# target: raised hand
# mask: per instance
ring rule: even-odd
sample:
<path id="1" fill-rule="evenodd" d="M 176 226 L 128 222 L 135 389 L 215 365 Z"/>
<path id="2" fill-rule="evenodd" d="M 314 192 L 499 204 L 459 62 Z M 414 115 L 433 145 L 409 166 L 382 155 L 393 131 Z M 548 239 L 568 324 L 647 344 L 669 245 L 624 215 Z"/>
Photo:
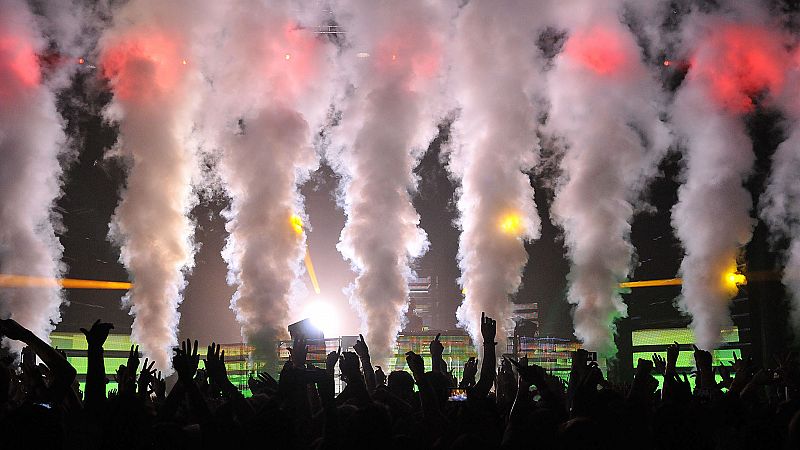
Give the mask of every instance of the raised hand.
<path id="1" fill-rule="evenodd" d="M 370 357 L 368 347 L 362 334 L 359 334 L 359 339 L 354 343 L 353 348 L 358 357 L 362 359 Z"/>
<path id="2" fill-rule="evenodd" d="M 349 383 L 361 378 L 361 374 L 359 364 L 359 358 L 354 352 L 342 352 L 339 362 L 340 371 L 345 381 Z"/>
<path id="3" fill-rule="evenodd" d="M 697 346 L 693 344 L 694 354 L 694 358 L 698 369 L 704 368 L 711 367 L 712 363 L 712 356 L 710 352 L 700 349 Z"/>
<path id="4" fill-rule="evenodd" d="M 166 399 L 166 382 L 164 378 L 162 378 L 162 372 L 158 371 L 151 381 L 152 390 L 155 394 L 157 399 L 162 401 Z"/>
<path id="5" fill-rule="evenodd" d="M 268 388 L 277 391 L 278 383 L 269 373 L 265 372 L 260 372 L 257 376 L 258 380 L 262 382 Z"/>
<path id="6" fill-rule="evenodd" d="M 406 356 L 406 361 L 412 373 L 416 379 L 424 375 L 425 370 L 424 366 L 424 362 L 421 356 L 412 351 L 410 351 L 405 354 Z"/>
<path id="7" fill-rule="evenodd" d="M 535 364 L 530 366 L 527 365 L 527 358 L 525 359 L 524 364 L 522 360 L 518 362 L 505 356 L 503 360 L 507 361 L 516 368 L 517 372 L 520 377 L 521 381 L 530 386 L 535 386 L 540 387 L 545 379 L 545 372 L 543 368 Z"/>
<path id="8" fill-rule="evenodd" d="M 93 348 L 102 347 L 106 340 L 111 329 L 114 329 L 114 325 L 110 323 L 103 323 L 99 318 L 91 327 L 90 329 L 80 328 L 80 330 L 86 337 L 88 346 Z"/>
<path id="9" fill-rule="evenodd" d="M 225 355 L 224 350 L 220 351 L 220 345 L 213 342 L 207 348 L 207 353 L 206 358 L 204 361 L 206 370 L 210 379 L 219 386 L 221 387 L 228 383 L 229 381 L 224 359 Z"/>
<path id="10" fill-rule="evenodd" d="M 150 387 L 154 378 L 156 374 L 156 370 L 154 369 L 155 361 L 150 362 L 148 367 L 149 360 L 146 358 L 138 379 L 138 393 L 141 398 L 148 398 L 151 392 Z"/>
<path id="11" fill-rule="evenodd" d="M 717 372 L 718 372 L 722 380 L 720 385 L 729 389 L 733 381 L 731 374 L 731 366 L 726 366 L 724 362 L 721 362 L 717 368 Z"/>
<path id="12" fill-rule="evenodd" d="M 654 353 L 652 356 L 652 361 L 655 372 L 659 374 L 664 375 L 666 371 L 667 364 L 665 359 L 659 355 Z"/>
<path id="13" fill-rule="evenodd" d="M 188 338 L 185 342 L 181 342 L 181 348 L 174 348 L 175 354 L 173 357 L 173 365 L 178 375 L 179 381 L 186 383 L 191 383 L 196 373 L 199 362 L 198 349 L 198 341 L 194 340 L 194 345 L 192 346 L 191 342 Z"/>
<path id="14" fill-rule="evenodd" d="M 435 339 L 430 342 L 429 347 L 429 351 L 433 357 L 441 357 L 444 351 L 444 347 L 440 340 L 441 333 L 437 333 Z"/>
<path id="15" fill-rule="evenodd" d="M 339 347 L 337 351 L 333 351 L 328 354 L 326 358 L 326 370 L 331 374 L 333 374 L 335 370 L 335 366 L 340 357 L 341 353 L 341 347 Z"/>
<path id="16" fill-rule="evenodd" d="M 474 357 L 470 357 L 466 363 L 465 361 L 462 379 L 461 383 L 459 387 L 464 388 L 470 387 L 474 386 L 476 382 L 476 378 L 478 367 L 478 360 Z"/>
<path id="17" fill-rule="evenodd" d="M 713 369 L 713 359 L 710 352 L 700 349 L 693 344 L 694 352 L 694 357 L 698 373 L 696 389 L 707 390 L 711 390 L 716 388 L 716 382 Z"/>
<path id="18" fill-rule="evenodd" d="M 496 333 L 496 321 L 491 318 L 487 316 L 482 311 L 481 320 L 481 333 L 483 340 L 484 345 L 496 345 L 495 339 Z"/>
<path id="19" fill-rule="evenodd" d="M 139 347 L 138 345 L 131 345 L 126 365 L 127 371 L 129 375 L 133 377 L 136 373 L 140 362 Z"/>
<path id="20" fill-rule="evenodd" d="M 381 386 L 386 384 L 386 380 L 387 378 L 381 367 L 382 366 L 376 366 L 375 376 L 376 378 L 376 382 L 378 386 Z"/>
<path id="21" fill-rule="evenodd" d="M 675 342 L 667 347 L 666 352 L 667 357 L 665 371 L 673 371 L 675 370 L 680 352 L 679 343 Z"/>

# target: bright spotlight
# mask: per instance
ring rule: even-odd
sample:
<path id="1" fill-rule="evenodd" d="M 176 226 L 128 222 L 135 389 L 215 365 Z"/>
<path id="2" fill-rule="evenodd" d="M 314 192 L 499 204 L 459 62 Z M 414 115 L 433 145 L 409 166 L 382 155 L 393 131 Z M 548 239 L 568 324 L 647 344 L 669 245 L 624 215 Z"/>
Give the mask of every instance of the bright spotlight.
<path id="1" fill-rule="evenodd" d="M 726 274 L 726 281 L 729 285 L 734 286 L 744 285 L 748 283 L 745 275 L 738 273 L 731 272 Z"/>
<path id="2" fill-rule="evenodd" d="M 297 234 L 302 234 L 303 232 L 303 222 L 301 217 L 296 214 L 292 214 L 290 218 L 290 222 L 292 227 Z"/>
<path id="3" fill-rule="evenodd" d="M 336 309 L 327 302 L 320 300 L 309 302 L 304 309 L 304 316 L 308 318 L 314 326 L 322 330 L 325 335 L 329 337 L 337 335 L 339 324 L 338 315 Z"/>
<path id="4" fill-rule="evenodd" d="M 500 221 L 500 228 L 504 233 L 514 235 L 518 235 L 521 229 L 522 223 L 521 217 L 517 214 L 506 214 Z"/>

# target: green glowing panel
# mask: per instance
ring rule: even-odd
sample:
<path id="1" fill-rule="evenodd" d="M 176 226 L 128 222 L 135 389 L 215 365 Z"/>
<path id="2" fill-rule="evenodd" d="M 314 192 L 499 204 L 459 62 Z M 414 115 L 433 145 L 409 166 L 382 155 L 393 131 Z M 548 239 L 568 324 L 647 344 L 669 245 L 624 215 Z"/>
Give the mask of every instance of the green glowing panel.
<path id="1" fill-rule="evenodd" d="M 115 374 L 118 367 L 127 363 L 127 358 L 111 357 L 104 357 L 105 367 L 105 371 L 107 375 Z M 87 367 L 88 361 L 87 357 L 81 356 L 74 357 L 69 355 L 66 360 L 74 367 L 78 374 L 83 375 L 87 373 Z"/>
<path id="2" fill-rule="evenodd" d="M 82 332 L 75 333 L 55 332 L 50 335 L 51 342 L 53 346 L 63 350 L 87 350 L 87 342 Z M 107 339 L 103 347 L 105 351 L 129 351 L 132 344 L 129 336 L 120 334 L 110 334 Z"/>
<path id="3" fill-rule="evenodd" d="M 675 342 L 682 344 L 693 344 L 695 341 L 692 330 L 688 328 L 671 328 L 667 329 L 653 329 L 637 330 L 632 333 L 632 346 L 669 345 Z M 739 343 L 739 338 L 738 327 L 727 327 L 722 330 L 721 339 L 722 343 Z"/>

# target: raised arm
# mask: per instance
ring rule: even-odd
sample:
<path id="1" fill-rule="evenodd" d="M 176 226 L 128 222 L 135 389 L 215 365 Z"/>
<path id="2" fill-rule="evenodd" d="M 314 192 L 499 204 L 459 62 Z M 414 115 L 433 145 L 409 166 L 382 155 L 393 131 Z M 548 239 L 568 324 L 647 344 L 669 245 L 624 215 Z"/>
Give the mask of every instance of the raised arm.
<path id="1" fill-rule="evenodd" d="M 431 341 L 429 345 L 429 349 L 431 354 L 432 362 L 432 371 L 440 373 L 447 374 L 448 370 L 447 365 L 443 358 L 444 345 L 440 341 L 440 337 L 441 333 L 437 333 L 435 339 Z"/>
<path id="2" fill-rule="evenodd" d="M 352 347 L 358 356 L 361 363 L 365 381 L 369 392 L 374 392 L 376 385 L 376 378 L 374 370 L 371 364 L 371 360 L 368 347 L 362 334 L 359 334 L 359 338 Z"/>
<path id="3" fill-rule="evenodd" d="M 207 421 L 210 417 L 210 412 L 194 380 L 195 375 L 199 364 L 198 347 L 198 343 L 195 339 L 193 347 L 191 342 L 188 338 L 185 342 L 181 342 L 181 348 L 176 348 L 173 358 L 173 365 L 178 375 L 178 381 L 187 395 L 189 402 L 192 411 L 201 422 Z"/>
<path id="4" fill-rule="evenodd" d="M 496 344 L 495 340 L 496 332 L 496 321 L 482 313 L 481 320 L 481 333 L 483 341 L 483 364 L 481 368 L 480 378 L 475 387 L 474 392 L 481 397 L 487 396 L 494 382 L 496 374 L 496 352 L 495 348 Z"/>
<path id="5" fill-rule="evenodd" d="M 228 378 L 225 363 L 225 352 L 220 350 L 220 345 L 213 342 L 207 349 L 206 359 L 204 361 L 210 380 L 220 388 L 224 395 L 230 399 L 240 420 L 246 420 L 253 416 L 254 412 L 252 407 L 237 388 Z"/>
<path id="6" fill-rule="evenodd" d="M 435 392 L 425 375 L 424 362 L 421 356 L 412 351 L 406 352 L 406 360 L 409 368 L 419 389 L 421 404 L 424 416 L 429 420 L 435 419 L 439 418 L 440 414 Z"/>
<path id="7" fill-rule="evenodd" d="M 94 408 L 103 402 L 106 398 L 105 383 L 104 351 L 103 346 L 108 336 L 110 330 L 114 328 L 113 324 L 109 323 L 103 323 L 99 318 L 88 331 L 84 328 L 79 329 L 85 335 L 87 343 L 87 370 L 84 402 L 87 408 Z"/>
<path id="8" fill-rule="evenodd" d="M 8 319 L 4 320 L 0 319 L 0 335 L 4 335 L 10 339 L 21 341 L 31 348 L 39 358 L 41 358 L 53 375 L 54 384 L 50 387 L 51 392 L 54 396 L 54 400 L 60 401 L 71 387 L 76 375 L 76 371 L 64 357 L 56 350 L 36 336 L 33 332 L 25 328 L 12 319 Z"/>

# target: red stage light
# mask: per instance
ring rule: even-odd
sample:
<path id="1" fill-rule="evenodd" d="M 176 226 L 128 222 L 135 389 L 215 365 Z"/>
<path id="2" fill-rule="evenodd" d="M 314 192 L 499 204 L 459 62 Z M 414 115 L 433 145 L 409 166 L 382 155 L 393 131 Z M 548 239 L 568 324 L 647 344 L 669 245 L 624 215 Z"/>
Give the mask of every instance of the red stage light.
<path id="1" fill-rule="evenodd" d="M 629 42 L 626 41 L 629 37 L 618 30 L 601 26 L 594 26 L 587 29 L 576 32 L 570 37 L 565 46 L 565 54 L 576 61 L 598 74 L 608 76 L 625 74 L 632 65 L 632 58 L 636 57 Z"/>
<path id="2" fill-rule="evenodd" d="M 179 46 L 175 39 L 165 34 L 151 31 L 138 30 L 119 38 L 102 52 L 100 59 L 104 75 L 111 81 L 116 97 L 123 99 L 145 99 L 171 91 L 179 81 L 183 71 L 180 67 L 188 62 L 180 57 Z"/>
<path id="3" fill-rule="evenodd" d="M 712 97 L 724 108 L 736 112 L 748 112 L 754 107 L 751 97 L 764 92 L 775 93 L 780 91 L 783 85 L 790 58 L 784 46 L 784 36 L 767 27 L 738 24 L 725 24 L 714 28 L 711 34 L 698 48 L 693 56 L 690 76 L 706 84 Z"/>
<path id="4" fill-rule="evenodd" d="M 31 87 L 39 84 L 41 76 L 40 68 L 35 51 L 32 45 L 17 37 L 11 36 L 0 36 L 0 74 L 11 72 L 11 79 L 15 80 L 23 87 Z M 5 90 L 7 87 L 10 92 L 14 90 L 13 84 L 5 86 L 0 86 L 0 90 Z M 4 76 L 3 79 L 9 79 Z"/>

